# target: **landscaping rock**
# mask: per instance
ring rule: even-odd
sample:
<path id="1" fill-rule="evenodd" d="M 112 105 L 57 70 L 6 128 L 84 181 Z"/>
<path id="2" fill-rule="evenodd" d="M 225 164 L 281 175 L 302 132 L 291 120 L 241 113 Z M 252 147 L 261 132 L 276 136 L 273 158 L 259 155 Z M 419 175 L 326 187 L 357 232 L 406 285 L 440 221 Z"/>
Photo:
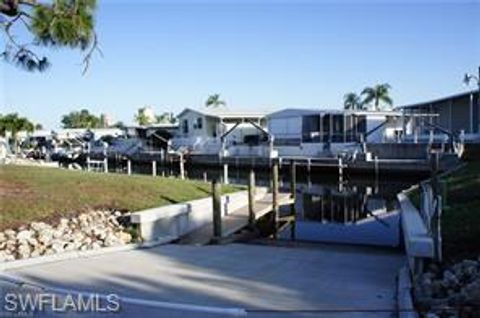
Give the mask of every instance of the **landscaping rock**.
<path id="1" fill-rule="evenodd" d="M 469 284 L 463 289 L 465 298 L 465 302 L 470 305 L 474 305 L 478 306 L 480 303 L 480 278 L 477 278 L 475 281 Z"/>
<path id="2" fill-rule="evenodd" d="M 29 258 L 31 253 L 31 249 L 27 242 L 23 244 L 19 244 L 17 251 L 19 260 L 20 259 L 24 259 Z"/>
<path id="3" fill-rule="evenodd" d="M 122 242 L 126 244 L 130 243 L 132 240 L 132 235 L 130 233 L 121 231 L 123 232 L 118 232 L 117 235 Z"/>
<path id="4" fill-rule="evenodd" d="M 50 227 L 46 227 L 41 229 L 38 231 L 38 241 L 43 244 L 46 245 L 50 245 L 53 238 L 53 231 Z"/>
<path id="5" fill-rule="evenodd" d="M 22 230 L 17 233 L 16 238 L 19 241 L 28 241 L 26 240 L 31 239 L 34 233 L 33 231 L 29 230 Z"/>
<path id="6" fill-rule="evenodd" d="M 10 261 L 15 260 L 15 256 L 10 253 L 6 251 L 0 251 L 0 263 Z"/>
<path id="7" fill-rule="evenodd" d="M 132 237 L 130 233 L 124 232 L 124 228 L 120 223 L 125 224 L 126 217 L 117 211 L 106 211 L 102 210 L 83 213 L 75 217 L 69 219 L 65 218 L 60 219 L 57 224 L 49 224 L 42 222 L 33 222 L 27 226 L 22 226 L 16 230 L 10 229 L 0 232 L 0 262 L 4 262 L 32 257 L 36 257 L 44 255 L 49 255 L 78 250 L 83 251 L 127 244 L 132 241 Z M 123 219 L 119 223 L 119 218 Z"/>
<path id="8" fill-rule="evenodd" d="M 9 239 L 14 239 L 16 238 L 16 234 L 17 234 L 14 230 L 10 229 L 8 229 L 4 231 L 4 233 L 8 240 Z"/>
<path id="9" fill-rule="evenodd" d="M 480 303 L 480 261 L 476 260 L 464 260 L 442 269 L 437 265 L 430 265 L 427 271 L 419 276 L 414 287 L 414 296 L 417 308 L 420 308 L 424 316 L 429 317 L 457 317 L 462 316 L 458 309 L 470 307 L 471 317 L 480 317 L 480 309 L 478 306 Z"/>

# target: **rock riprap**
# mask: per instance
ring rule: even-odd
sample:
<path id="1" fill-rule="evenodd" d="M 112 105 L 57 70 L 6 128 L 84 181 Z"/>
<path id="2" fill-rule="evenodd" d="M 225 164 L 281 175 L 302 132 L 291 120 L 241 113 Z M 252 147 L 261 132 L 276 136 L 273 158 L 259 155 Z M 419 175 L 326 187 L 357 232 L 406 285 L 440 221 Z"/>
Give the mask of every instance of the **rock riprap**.
<path id="1" fill-rule="evenodd" d="M 431 265 L 428 270 L 419 277 L 414 287 L 414 291 L 415 301 L 418 308 L 429 317 L 480 317 L 480 258 L 477 260 L 465 260 L 444 268 L 435 265 Z"/>
<path id="2" fill-rule="evenodd" d="M 0 232 L 0 262 L 4 262 L 46 255 L 57 254 L 70 251 L 84 251 L 127 244 L 132 241 L 132 236 L 119 221 L 119 218 L 125 218 L 120 211 L 99 211 L 101 210 L 84 213 L 72 218 L 63 218 L 59 220 L 58 224 L 53 225 L 42 222 L 33 222 L 27 226 L 23 226 L 15 230 L 9 229 Z"/>

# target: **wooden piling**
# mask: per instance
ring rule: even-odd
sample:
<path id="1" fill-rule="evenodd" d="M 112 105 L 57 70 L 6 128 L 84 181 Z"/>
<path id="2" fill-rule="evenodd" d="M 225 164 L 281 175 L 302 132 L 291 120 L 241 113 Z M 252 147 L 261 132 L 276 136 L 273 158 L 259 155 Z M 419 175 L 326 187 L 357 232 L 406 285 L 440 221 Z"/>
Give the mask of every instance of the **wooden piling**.
<path id="1" fill-rule="evenodd" d="M 212 196 L 213 218 L 213 232 L 214 240 L 218 242 L 222 235 L 221 204 L 221 186 L 219 182 L 215 179 L 213 179 L 212 182 Z"/>
<path id="2" fill-rule="evenodd" d="M 278 202 L 278 195 L 279 189 L 278 185 L 279 173 L 278 161 L 277 160 L 273 160 L 272 167 L 272 210 L 274 214 L 275 220 L 276 222 L 278 218 L 279 207 Z"/>
<path id="3" fill-rule="evenodd" d="M 339 157 L 338 160 L 338 166 L 339 180 L 339 184 L 343 182 L 343 161 L 341 157 Z"/>
<path id="4" fill-rule="evenodd" d="M 291 205 L 291 211 L 292 215 L 295 215 L 295 209 L 296 189 L 296 164 L 294 160 L 291 160 L 290 165 L 290 192 L 293 202 Z"/>
<path id="5" fill-rule="evenodd" d="M 157 176 L 157 163 L 156 161 L 152 161 L 152 176 L 155 177 Z"/>
<path id="6" fill-rule="evenodd" d="M 180 175 L 180 179 L 184 180 L 185 178 L 184 162 L 183 157 L 183 153 L 180 153 L 179 156 L 179 163 Z"/>
<path id="7" fill-rule="evenodd" d="M 434 196 L 442 194 L 440 190 L 438 174 L 439 172 L 440 159 L 440 155 L 438 152 L 434 152 L 430 154 L 431 174 L 431 182 L 432 188 L 434 192 Z"/>
<path id="8" fill-rule="evenodd" d="M 249 207 L 248 214 L 249 228 L 253 228 L 255 224 L 255 210 L 254 212 L 255 206 L 255 176 L 254 171 L 252 168 L 249 173 L 248 192 L 248 209 Z"/>
<path id="9" fill-rule="evenodd" d="M 108 159 L 106 156 L 104 159 L 104 164 L 103 162 L 104 168 L 104 173 L 108 173 Z"/>
<path id="10" fill-rule="evenodd" d="M 224 177 L 223 175 L 224 184 L 229 184 L 229 180 L 228 165 L 229 164 L 225 163 L 223 165 L 223 171 Z"/>
<path id="11" fill-rule="evenodd" d="M 108 144 L 104 143 L 103 153 L 104 159 L 103 166 L 104 164 L 104 173 L 108 173 Z"/>

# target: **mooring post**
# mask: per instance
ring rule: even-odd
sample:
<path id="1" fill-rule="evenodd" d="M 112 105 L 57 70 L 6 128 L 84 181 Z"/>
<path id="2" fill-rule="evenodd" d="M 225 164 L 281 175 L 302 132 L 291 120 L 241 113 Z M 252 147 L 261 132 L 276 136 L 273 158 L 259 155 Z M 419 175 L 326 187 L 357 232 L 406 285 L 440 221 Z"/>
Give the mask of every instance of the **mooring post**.
<path id="1" fill-rule="evenodd" d="M 250 228 L 253 228 L 255 224 L 255 210 L 254 212 L 255 206 L 255 176 L 254 171 L 252 168 L 249 173 L 248 192 L 248 221 Z"/>
<path id="2" fill-rule="evenodd" d="M 293 160 L 291 160 L 290 165 L 290 190 L 292 198 L 294 198 L 296 195 L 296 162 Z"/>
<path id="3" fill-rule="evenodd" d="M 157 163 L 154 159 L 154 161 L 152 161 L 152 175 L 153 177 L 157 176 Z"/>
<path id="4" fill-rule="evenodd" d="M 218 242 L 222 235 L 222 222 L 221 217 L 222 219 L 221 210 L 221 186 L 215 177 L 212 181 L 212 196 L 213 218 L 213 233 L 214 241 Z"/>
<path id="5" fill-rule="evenodd" d="M 87 143 L 87 155 L 86 159 L 87 169 L 88 173 L 90 170 L 90 143 Z"/>
<path id="6" fill-rule="evenodd" d="M 103 148 L 104 164 L 104 172 L 107 173 L 108 173 L 108 144 L 104 142 L 103 144 Z"/>
<path id="7" fill-rule="evenodd" d="M 291 160 L 290 165 L 290 188 L 291 198 L 293 201 L 293 203 L 291 205 L 291 212 L 294 216 L 295 214 L 295 210 L 296 190 L 296 164 L 294 160 Z"/>
<path id="8" fill-rule="evenodd" d="M 183 157 L 183 153 L 180 153 L 179 158 L 180 177 L 181 180 L 185 179 L 184 162 Z"/>
<path id="9" fill-rule="evenodd" d="M 343 161 L 341 157 L 339 157 L 338 160 L 338 166 L 339 180 L 339 184 L 343 182 Z"/>
<path id="10" fill-rule="evenodd" d="M 278 162 L 277 160 L 273 160 L 272 167 L 272 207 L 273 217 L 275 221 L 275 230 L 277 223 L 279 210 L 278 199 L 278 195 L 279 190 L 278 185 L 279 171 Z"/>
<path id="11" fill-rule="evenodd" d="M 131 175 L 132 172 L 131 167 L 131 161 L 129 158 L 127 161 L 127 174 L 130 175 Z"/>
<path id="12" fill-rule="evenodd" d="M 224 182 L 224 184 L 229 184 L 229 178 L 228 167 L 228 163 L 224 163 L 223 166 L 223 170 L 224 178 L 223 176 Z"/>
<path id="13" fill-rule="evenodd" d="M 108 159 L 106 156 L 104 159 L 104 173 L 108 173 Z"/>

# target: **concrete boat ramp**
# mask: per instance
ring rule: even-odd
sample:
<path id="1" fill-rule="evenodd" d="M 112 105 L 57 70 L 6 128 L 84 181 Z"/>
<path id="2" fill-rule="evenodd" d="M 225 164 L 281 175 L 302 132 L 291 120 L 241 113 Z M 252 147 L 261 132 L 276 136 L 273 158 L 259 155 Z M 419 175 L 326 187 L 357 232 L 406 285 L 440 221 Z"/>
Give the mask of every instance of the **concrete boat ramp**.
<path id="1" fill-rule="evenodd" d="M 291 243 L 287 246 L 272 244 L 236 244 L 197 246 L 171 244 L 145 249 L 115 252 L 94 256 L 36 265 L 0 272 L 0 290 L 4 293 L 14 291 L 38 291 L 64 293 L 93 292 L 105 295 L 114 293 L 120 296 L 121 310 L 117 313 L 55 313 L 51 312 L 35 313 L 40 317 L 58 316 L 63 317 L 228 317 L 237 316 L 262 317 L 396 317 L 396 277 L 399 270 L 406 262 L 404 254 L 395 250 L 379 248 L 316 244 Z"/>

